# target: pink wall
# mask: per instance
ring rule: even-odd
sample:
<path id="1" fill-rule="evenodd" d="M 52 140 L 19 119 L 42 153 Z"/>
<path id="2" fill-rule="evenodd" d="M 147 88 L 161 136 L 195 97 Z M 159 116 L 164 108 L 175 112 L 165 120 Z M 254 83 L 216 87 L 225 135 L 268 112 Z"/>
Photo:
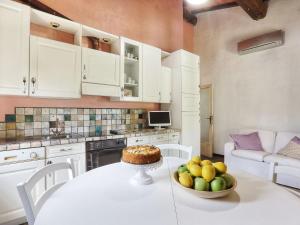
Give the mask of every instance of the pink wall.
<path id="1" fill-rule="evenodd" d="M 40 0 L 45 4 L 77 22 L 100 29 L 104 31 L 123 36 L 156 46 L 164 50 L 171 52 L 178 49 L 185 48 L 192 52 L 193 44 L 193 33 L 190 25 L 183 22 L 182 7 L 182 0 L 63 0 Z M 67 107 L 122 108 L 144 108 L 150 110 L 154 110 L 159 109 L 159 104 L 147 103 L 138 103 L 112 102 L 106 97 L 98 97 L 86 96 L 76 100 L 41 99 L 25 97 L 14 97 L 0 96 L 0 122 L 4 119 L 5 114 L 14 113 L 14 107 Z M 50 31 L 49 35 L 54 35 Z"/>

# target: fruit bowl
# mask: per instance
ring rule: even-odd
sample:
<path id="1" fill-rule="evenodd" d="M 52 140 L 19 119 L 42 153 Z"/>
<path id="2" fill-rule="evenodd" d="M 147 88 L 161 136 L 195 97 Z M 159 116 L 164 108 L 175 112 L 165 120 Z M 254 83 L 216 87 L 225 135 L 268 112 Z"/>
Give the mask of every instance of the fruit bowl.
<path id="1" fill-rule="evenodd" d="M 179 183 L 179 176 L 177 171 L 175 171 L 173 175 L 173 178 L 176 184 L 177 185 L 184 190 L 192 194 L 201 198 L 211 199 L 224 197 L 228 195 L 235 190 L 236 186 L 237 186 L 237 182 L 235 178 L 232 179 L 234 179 L 233 186 L 230 188 L 225 190 L 213 192 L 209 191 L 200 191 L 190 188 L 185 187 Z"/>

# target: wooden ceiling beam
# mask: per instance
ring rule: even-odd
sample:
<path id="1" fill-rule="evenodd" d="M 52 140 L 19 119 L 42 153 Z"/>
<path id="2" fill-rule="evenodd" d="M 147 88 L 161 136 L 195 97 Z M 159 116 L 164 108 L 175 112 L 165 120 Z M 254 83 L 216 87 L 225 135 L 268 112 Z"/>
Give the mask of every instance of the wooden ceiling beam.
<path id="1" fill-rule="evenodd" d="M 201 9 L 196 9 L 191 11 L 191 13 L 195 15 L 196 14 L 198 14 L 210 11 L 214 11 L 218 10 L 223 9 L 234 7 L 240 6 L 235 2 L 229 2 L 231 3 L 227 3 L 213 6 Z"/>
<path id="2" fill-rule="evenodd" d="M 266 0 L 236 0 L 236 1 L 246 12 L 252 19 L 257 20 L 262 19 L 266 16 L 268 8 L 268 1 Z"/>

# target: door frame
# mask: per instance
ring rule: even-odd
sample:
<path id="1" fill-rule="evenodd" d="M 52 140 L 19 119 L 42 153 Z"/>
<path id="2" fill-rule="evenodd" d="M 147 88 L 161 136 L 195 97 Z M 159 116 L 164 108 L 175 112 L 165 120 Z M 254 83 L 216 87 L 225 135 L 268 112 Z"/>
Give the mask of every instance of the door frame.
<path id="1" fill-rule="evenodd" d="M 201 154 L 203 154 L 203 155 L 211 158 L 213 156 L 214 150 L 214 116 L 213 99 L 213 88 L 212 84 L 206 84 L 204 85 L 200 85 L 200 91 L 201 93 L 201 89 L 209 89 L 210 100 L 209 103 L 210 101 L 211 121 L 209 129 L 209 139 L 210 144 L 209 149 L 207 152 L 202 150 L 204 150 L 204 149 L 201 142 Z M 202 118 L 201 117 L 201 101 L 200 104 L 200 122 Z M 201 94 L 200 96 L 200 102 L 201 100 Z M 201 128 L 201 123 L 200 126 Z"/>

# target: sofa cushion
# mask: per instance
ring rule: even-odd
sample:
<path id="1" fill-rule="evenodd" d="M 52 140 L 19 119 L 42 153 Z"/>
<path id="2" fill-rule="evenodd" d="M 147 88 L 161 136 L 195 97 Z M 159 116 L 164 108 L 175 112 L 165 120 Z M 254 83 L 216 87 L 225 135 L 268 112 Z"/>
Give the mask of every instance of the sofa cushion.
<path id="1" fill-rule="evenodd" d="M 265 157 L 271 154 L 269 153 L 264 151 L 248 150 L 234 150 L 233 152 L 232 150 L 232 155 L 236 156 L 237 157 L 253 160 L 261 162 L 263 162 L 264 158 Z"/>
<path id="2" fill-rule="evenodd" d="M 276 162 L 280 165 L 284 165 L 288 166 L 299 167 L 300 169 L 300 160 L 296 159 L 281 155 L 275 154 L 271 154 L 273 155 L 269 155 L 264 158 L 264 161 L 268 163 L 275 162 Z"/>
<path id="3" fill-rule="evenodd" d="M 288 144 L 295 136 L 300 138 L 300 133 L 288 132 L 278 132 L 276 138 L 274 150 L 273 154 L 274 153 L 276 153 L 282 149 L 286 146 L 288 145 Z"/>
<path id="4" fill-rule="evenodd" d="M 242 129 L 244 130 L 239 130 L 238 133 L 243 134 L 245 134 L 253 132 L 258 132 L 258 134 L 260 138 L 262 146 L 264 151 L 271 153 L 273 152 L 273 151 L 275 140 L 276 133 L 272 131 L 263 130 L 247 129 Z"/>
<path id="5" fill-rule="evenodd" d="M 288 144 L 288 145 L 284 147 L 284 148 L 277 152 L 279 153 L 276 154 L 282 155 L 293 158 L 298 159 L 300 160 L 300 139 L 298 137 L 294 137 Z"/>
<path id="6" fill-rule="evenodd" d="M 247 149 L 251 150 L 262 151 L 263 149 L 260 138 L 257 131 L 252 133 L 246 134 L 231 134 L 230 136 L 232 139 L 235 145 L 235 149 Z"/>

